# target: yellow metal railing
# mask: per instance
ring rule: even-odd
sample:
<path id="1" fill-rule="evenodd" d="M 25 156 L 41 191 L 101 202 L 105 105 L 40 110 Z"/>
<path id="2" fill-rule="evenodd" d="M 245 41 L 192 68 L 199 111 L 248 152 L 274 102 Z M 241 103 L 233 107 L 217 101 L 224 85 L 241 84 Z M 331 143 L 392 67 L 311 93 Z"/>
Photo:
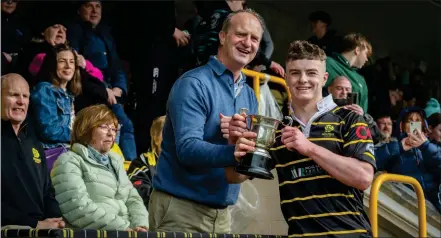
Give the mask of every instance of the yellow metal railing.
<path id="1" fill-rule="evenodd" d="M 282 78 L 270 75 L 257 72 L 252 70 L 244 69 L 242 71 L 246 76 L 254 78 L 253 79 L 253 88 L 256 95 L 256 97 L 259 103 L 260 96 L 259 98 L 260 92 L 260 81 L 266 80 L 267 79 L 271 82 L 276 83 L 282 85 L 285 89 L 288 95 L 289 100 L 289 102 L 291 97 L 287 86 L 284 79 Z"/>
<path id="2" fill-rule="evenodd" d="M 419 218 L 419 237 L 427 237 L 426 209 L 424 193 L 422 188 L 419 182 L 415 179 L 411 177 L 402 175 L 392 174 L 385 173 L 378 176 L 374 181 L 371 187 L 369 213 L 373 236 L 378 238 L 378 195 L 381 185 L 385 182 L 395 182 L 411 184 L 416 192 L 418 200 Z"/>

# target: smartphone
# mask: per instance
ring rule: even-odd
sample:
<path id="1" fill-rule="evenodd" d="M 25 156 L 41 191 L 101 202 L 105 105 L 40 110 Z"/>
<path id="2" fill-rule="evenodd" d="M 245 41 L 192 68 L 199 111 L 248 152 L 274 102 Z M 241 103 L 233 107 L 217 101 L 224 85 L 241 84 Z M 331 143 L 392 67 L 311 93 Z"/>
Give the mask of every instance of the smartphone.
<path id="1" fill-rule="evenodd" d="M 416 133 L 416 129 L 417 130 L 421 132 L 422 130 L 422 126 L 421 122 L 410 122 L 410 133 Z"/>
<path id="2" fill-rule="evenodd" d="M 347 100 L 348 102 L 346 103 L 351 104 L 357 104 L 358 106 L 359 102 L 359 94 L 355 92 L 351 92 L 353 93 L 347 93 Z"/>

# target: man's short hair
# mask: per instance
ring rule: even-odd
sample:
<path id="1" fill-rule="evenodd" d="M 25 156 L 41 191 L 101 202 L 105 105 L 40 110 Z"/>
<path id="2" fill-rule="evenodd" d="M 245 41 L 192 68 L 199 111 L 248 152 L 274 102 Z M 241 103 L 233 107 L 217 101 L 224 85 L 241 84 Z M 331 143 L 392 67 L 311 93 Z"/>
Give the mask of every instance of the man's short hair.
<path id="1" fill-rule="evenodd" d="M 248 13 L 252 15 L 257 18 L 262 28 L 262 32 L 264 32 L 266 27 L 263 19 L 257 12 L 250 8 L 246 8 L 248 9 L 244 9 L 233 12 L 228 15 L 224 21 L 222 26 L 222 30 L 220 31 L 227 32 L 228 32 L 229 28 L 230 28 L 231 22 L 232 17 L 240 13 Z"/>
<path id="2" fill-rule="evenodd" d="M 372 47 L 370 43 L 367 39 L 367 38 L 362 35 L 359 33 L 349 33 L 342 38 L 341 43 L 341 52 L 349 52 L 356 49 L 356 47 L 360 47 L 362 49 L 368 49 L 368 56 L 372 56 Z"/>
<path id="3" fill-rule="evenodd" d="M 331 86 L 335 83 L 336 79 L 341 79 L 339 80 L 344 79 L 346 79 L 350 84 L 350 80 L 344 75 L 339 75 L 331 79 L 332 80 L 329 86 Z M 351 87 L 352 89 L 352 84 Z"/>
<path id="4" fill-rule="evenodd" d="M 324 22 L 328 26 L 330 26 L 332 22 L 332 18 L 331 17 L 327 12 L 323 11 L 316 11 L 314 12 L 313 12 L 309 15 L 308 20 L 311 22 L 315 22 L 320 21 Z"/>
<path id="5" fill-rule="evenodd" d="M 326 59 L 326 55 L 324 51 L 318 46 L 314 44 L 312 44 L 307 41 L 302 40 L 298 40 L 291 43 L 290 43 L 286 60 L 286 62 L 298 60 L 316 60 L 325 61 Z"/>

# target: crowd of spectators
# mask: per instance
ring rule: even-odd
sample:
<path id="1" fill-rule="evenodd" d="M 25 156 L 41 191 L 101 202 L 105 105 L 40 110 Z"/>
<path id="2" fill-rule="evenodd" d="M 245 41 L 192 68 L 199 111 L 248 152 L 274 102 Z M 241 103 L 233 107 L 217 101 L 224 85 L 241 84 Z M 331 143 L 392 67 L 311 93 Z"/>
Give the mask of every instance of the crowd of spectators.
<path id="1" fill-rule="evenodd" d="M 74 227 L 84 228 L 146 231 L 149 227 L 147 211 L 153 177 L 157 172 L 155 166 L 161 152 L 162 130 L 166 114 L 180 113 L 166 107 L 169 94 L 180 75 L 210 62 L 224 43 L 218 36 L 229 13 L 248 8 L 246 1 L 194 1 L 196 15 L 187 21 L 183 29 L 177 28 L 174 1 L 103 2 L 99 1 L 66 1 L 45 6 L 13 0 L 2 1 L 1 53 L 2 95 L 2 225 L 23 225 L 40 228 L 64 228 L 63 216 Z M 343 33 L 330 28 L 333 18 L 323 10 L 309 14 L 312 35 L 307 41 L 322 48 L 327 55 L 326 67 L 329 77 L 323 90 L 324 95 L 331 94 L 336 104 L 362 116 L 368 125 L 373 139 L 377 169 L 414 177 L 421 183 L 427 199 L 440 211 L 441 151 L 441 134 L 440 81 L 427 78 L 425 62 L 415 60 L 408 69 L 397 64 L 389 57 L 373 60 L 375 49 L 363 33 Z M 284 67 L 272 58 L 274 47 L 269 29 L 265 27 L 255 58 L 245 67 L 284 78 Z M 284 112 L 289 111 L 290 103 L 284 89 L 273 85 L 273 93 Z M 28 174 L 13 188 L 9 184 L 18 173 Z M 135 162 L 126 175 L 121 162 L 125 160 Z M 123 157 L 110 151 L 114 142 L 120 147 Z M 33 11 L 19 11 L 22 4 Z M 112 14 L 105 13 L 107 5 L 113 8 Z M 411 130 L 413 122 L 421 126 L 415 130 Z M 57 172 L 49 176 L 51 170 Z"/>

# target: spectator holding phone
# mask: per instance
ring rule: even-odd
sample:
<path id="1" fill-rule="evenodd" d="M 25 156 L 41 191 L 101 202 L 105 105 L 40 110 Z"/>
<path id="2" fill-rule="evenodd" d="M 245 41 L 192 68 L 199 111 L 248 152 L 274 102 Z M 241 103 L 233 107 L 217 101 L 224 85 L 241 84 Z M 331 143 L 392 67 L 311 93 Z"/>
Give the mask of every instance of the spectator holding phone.
<path id="1" fill-rule="evenodd" d="M 426 136 L 428 129 L 425 119 L 425 115 L 424 111 L 417 108 L 407 108 L 401 114 L 397 123 L 400 133 L 399 140 L 391 142 L 375 148 L 375 153 L 378 170 L 386 170 L 387 172 L 411 176 L 419 181 L 425 193 L 425 197 L 440 209 L 437 196 L 439 183 L 439 167 L 441 159 L 441 147 L 429 142 Z"/>
<path id="2" fill-rule="evenodd" d="M 345 76 L 336 76 L 332 81 L 332 82 L 328 87 L 328 91 L 332 96 L 334 101 L 337 105 L 354 112 L 362 116 L 363 116 L 369 127 L 374 144 L 377 144 L 381 139 L 381 133 L 376 123 L 372 117 L 363 110 L 363 108 L 358 105 L 359 99 L 359 93 L 352 93 L 352 86 L 350 80 Z"/>

